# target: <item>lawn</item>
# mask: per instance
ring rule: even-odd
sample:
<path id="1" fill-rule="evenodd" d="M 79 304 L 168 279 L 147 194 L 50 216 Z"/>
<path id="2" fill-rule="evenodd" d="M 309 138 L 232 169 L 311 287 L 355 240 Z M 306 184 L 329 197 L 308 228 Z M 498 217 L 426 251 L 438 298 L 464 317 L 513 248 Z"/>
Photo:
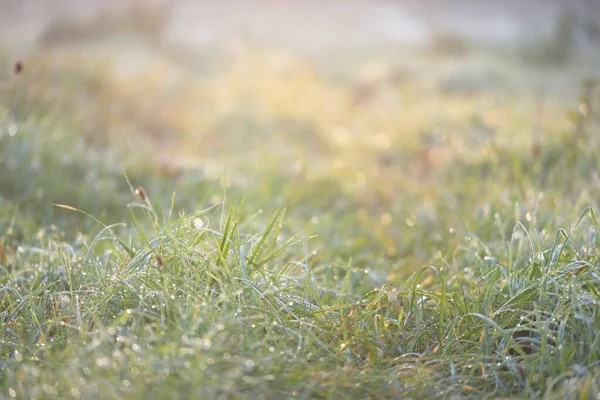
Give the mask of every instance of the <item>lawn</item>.
<path id="1" fill-rule="evenodd" d="M 297 55 L 248 47 L 221 56 L 201 71 L 175 53 L 134 67 L 100 49 L 92 53 L 75 45 L 36 51 L 17 75 L 11 57 L 1 58 L 0 129 L 0 398 L 135 398 L 450 398 L 515 397 L 593 399 L 600 393 L 600 240 L 598 236 L 600 88 L 593 80 L 564 79 L 564 70 L 516 64 L 520 71 L 488 72 L 494 56 L 474 57 L 467 69 L 436 69 L 429 64 L 457 65 L 454 55 L 419 53 L 404 64 L 391 60 L 336 72 Z"/>

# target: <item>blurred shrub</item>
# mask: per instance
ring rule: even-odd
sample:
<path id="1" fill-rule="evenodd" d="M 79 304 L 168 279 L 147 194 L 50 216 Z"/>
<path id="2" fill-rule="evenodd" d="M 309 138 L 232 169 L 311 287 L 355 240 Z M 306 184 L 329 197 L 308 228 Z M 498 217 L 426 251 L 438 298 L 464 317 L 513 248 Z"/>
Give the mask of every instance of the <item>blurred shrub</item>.
<path id="1" fill-rule="evenodd" d="M 72 41 L 102 39 L 118 34 L 132 34 L 146 39 L 152 43 L 159 41 L 170 17 L 171 5 L 167 1 L 155 2 L 134 1 L 129 7 L 122 11 L 112 10 L 107 9 L 99 12 L 91 17 L 85 18 L 73 16 L 64 16 L 53 21 L 43 30 L 40 36 L 40 43 L 48 45 Z"/>
<path id="2" fill-rule="evenodd" d="M 472 67 L 451 71 L 443 76 L 438 84 L 438 88 L 441 93 L 448 94 L 467 95 L 482 92 L 492 92 L 500 88 L 506 88 L 508 84 L 507 80 L 503 74 L 493 69 L 488 68 L 474 69 Z"/>
<path id="3" fill-rule="evenodd" d="M 429 39 L 429 48 L 432 53 L 447 56 L 462 56 L 467 54 L 470 50 L 470 44 L 468 39 L 464 36 L 457 32 L 445 30 L 437 30 L 433 29 L 430 34 Z"/>
<path id="4" fill-rule="evenodd" d="M 391 64 L 376 62 L 372 62 L 363 66 L 358 72 L 352 84 L 352 98 L 353 104 L 358 105 L 364 104 L 376 98 L 388 89 L 392 89 L 394 91 L 398 91 L 399 87 L 410 82 L 413 78 L 414 72 L 402 67 L 390 65 Z"/>
<path id="5" fill-rule="evenodd" d="M 577 20 L 576 16 L 571 12 L 560 12 L 557 17 L 553 31 L 550 35 L 538 37 L 531 41 L 522 44 L 519 50 L 520 57 L 526 62 L 535 64 L 552 65 L 561 65 L 567 63 L 570 58 L 574 55 L 574 51 L 577 45 L 575 31 Z"/>

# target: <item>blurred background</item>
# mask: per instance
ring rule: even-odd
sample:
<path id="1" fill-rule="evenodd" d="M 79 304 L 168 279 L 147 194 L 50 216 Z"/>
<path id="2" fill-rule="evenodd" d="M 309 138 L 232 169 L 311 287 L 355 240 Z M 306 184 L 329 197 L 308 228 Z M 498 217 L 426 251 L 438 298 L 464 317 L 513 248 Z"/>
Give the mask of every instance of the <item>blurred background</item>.
<path id="1" fill-rule="evenodd" d="M 548 132 L 540 133 L 547 127 L 558 129 L 565 124 L 564 108 L 577 103 L 584 80 L 597 74 L 600 57 L 600 2 L 596 0 L 419 1 L 363 0 L 231 0 L 225 1 L 195 0 L 1 0 L 0 5 L 0 42 L 5 77 L 11 77 L 14 60 L 23 60 L 26 66 L 21 90 L 2 94 L 22 104 L 21 113 L 60 111 L 86 142 L 104 145 L 110 144 L 149 151 L 156 163 L 169 171 L 200 169 L 209 176 L 220 176 L 225 167 L 232 167 L 231 178 L 244 169 L 262 167 L 326 174 L 335 169 L 358 168 L 359 174 L 379 165 L 383 171 L 406 155 L 407 164 L 402 167 L 418 178 L 441 160 L 470 157 L 479 146 L 500 146 L 518 137 L 523 146 L 535 146 Z"/>
<path id="2" fill-rule="evenodd" d="M 0 4 L 0 40 L 4 49 L 25 56 L 41 46 L 85 46 L 88 52 L 109 46 L 123 57 L 122 62 L 134 64 L 147 61 L 144 57 L 181 57 L 177 62 L 187 61 L 184 66 L 191 66 L 191 60 L 196 59 L 195 67 L 202 67 L 208 59 L 212 63 L 244 46 L 255 46 L 263 49 L 293 52 L 335 69 L 357 67 L 350 62 L 358 63 L 380 58 L 408 65 L 416 47 L 459 57 L 481 52 L 494 53 L 503 58 L 494 64 L 507 64 L 515 59 L 541 67 L 553 67 L 571 62 L 592 68 L 599 50 L 600 34 L 600 3 L 596 0 L 511 0 L 502 2 L 466 0 L 445 1 L 337 0 L 326 1 L 272 0 L 205 1 L 199 0 L 53 0 L 3 0 Z"/>
<path id="3" fill-rule="evenodd" d="M 0 164 L 6 173 L 0 175 L 3 195 L 37 210 L 48 207 L 44 218 L 53 216 L 52 202 L 66 203 L 99 215 L 120 216 L 118 212 L 130 194 L 121 176 L 123 170 L 161 196 L 160 200 L 167 209 L 176 187 L 182 204 L 194 210 L 223 199 L 213 187 L 252 192 L 256 207 L 286 201 L 295 214 L 342 256 L 356 255 L 368 247 L 385 258 L 402 259 L 402 269 L 414 259 L 426 261 L 444 236 L 438 235 L 457 225 L 457 212 L 490 214 L 490 199 L 497 199 L 498 206 L 512 208 L 511 195 L 517 192 L 524 204 L 537 205 L 542 191 L 550 202 L 550 175 L 574 168 L 586 177 L 590 170 L 581 157 L 594 148 L 584 133 L 592 105 L 586 91 L 600 64 L 600 2 L 596 0 L 454 0 L 387 1 L 345 0 L 313 1 L 303 0 L 128 0 L 0 0 L 0 69 L 9 89 L 0 93 L 10 121 L 36 123 L 20 142 L 6 138 Z M 23 60 L 25 67 L 16 84 L 11 84 L 15 60 Z M 564 184 L 573 190 L 574 181 L 566 176 Z M 41 165 L 54 176 L 40 174 Z M 13 137 L 17 125 L 7 131 Z"/>
<path id="4" fill-rule="evenodd" d="M 573 44 L 585 48 L 598 40 L 600 4 L 595 0 L 510 0 L 501 2 L 466 0 L 443 1 L 439 0 L 405 0 L 401 1 L 381 0 L 332 0 L 327 2 L 291 0 L 230 0 L 226 1 L 178 0 L 58 0 L 52 1 L 36 0 L 4 1 L 2 3 L 2 26 L 0 31 L 4 42 L 20 46 L 41 40 L 46 42 L 78 38 L 78 33 L 89 37 L 123 33 L 115 31 L 118 25 L 125 30 L 128 21 L 141 34 L 161 36 L 164 40 L 183 42 L 191 45 L 212 47 L 242 38 L 266 45 L 314 51 L 343 47 L 370 46 L 380 47 L 399 43 L 424 44 L 441 33 L 449 33 L 467 40 L 508 44 L 541 38 L 558 39 L 560 29 L 565 36 L 572 36 Z M 89 32 L 75 31 L 77 22 L 87 25 Z M 95 19 L 96 33 L 89 25 L 91 19 Z"/>

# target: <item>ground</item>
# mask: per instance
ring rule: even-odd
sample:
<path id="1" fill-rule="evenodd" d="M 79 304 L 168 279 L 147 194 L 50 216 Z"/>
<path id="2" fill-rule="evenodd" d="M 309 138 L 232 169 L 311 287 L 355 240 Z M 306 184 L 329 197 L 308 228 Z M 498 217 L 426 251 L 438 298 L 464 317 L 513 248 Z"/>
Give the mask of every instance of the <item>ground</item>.
<path id="1" fill-rule="evenodd" d="M 372 8 L 345 9 L 344 19 L 327 34 L 329 14 L 294 3 L 249 17 L 239 11 L 228 14 L 216 6 L 180 2 L 175 8 L 145 3 L 103 14 L 65 2 L 43 9 L 40 2 L 22 2 L 2 31 L 0 119 L 0 398 L 359 398 L 502 397 L 595 398 L 599 391 L 599 244 L 596 213 L 600 191 L 598 172 L 598 83 L 593 80 L 595 53 L 564 50 L 570 34 L 534 35 L 520 42 L 484 38 L 451 29 L 438 22 L 424 30 L 419 7 L 405 9 L 413 34 L 393 32 L 363 15 L 390 16 L 389 2 Z M 268 29 L 274 21 L 300 29 L 275 36 Z M 207 22 L 227 14 L 223 25 L 205 26 L 193 16 L 199 9 Z M 27 30 L 15 22 L 24 10 L 36 10 Z M 370 21 L 373 28 L 367 41 L 356 28 Z M 296 26 L 286 17 L 305 16 Z"/>

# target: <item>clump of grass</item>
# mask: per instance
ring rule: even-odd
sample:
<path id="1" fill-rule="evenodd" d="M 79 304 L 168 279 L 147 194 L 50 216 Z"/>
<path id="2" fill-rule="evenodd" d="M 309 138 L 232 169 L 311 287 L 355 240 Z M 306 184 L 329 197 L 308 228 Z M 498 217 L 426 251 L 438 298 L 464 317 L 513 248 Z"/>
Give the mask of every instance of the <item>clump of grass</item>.
<path id="1" fill-rule="evenodd" d="M 238 394 L 243 391 L 290 390 L 277 378 L 288 364 L 299 358 L 306 340 L 315 340 L 300 334 L 300 330 L 318 331 L 318 327 L 310 327 L 310 315 L 317 309 L 320 289 L 311 279 L 307 260 L 290 255 L 288 249 L 294 238 L 286 238 L 281 228 L 283 209 L 262 230 L 242 229 L 238 222 L 239 208 L 224 205 L 192 214 L 160 218 L 145 193 L 140 202 L 131 205 L 133 229 L 123 231 L 120 225 L 106 226 L 85 246 L 74 247 L 62 242 L 51 233 L 39 235 L 42 249 L 22 243 L 18 253 L 9 252 L 2 299 L 4 353 L 8 380 L 18 377 L 23 383 L 4 387 L 26 396 L 79 393 L 83 396 L 138 395 L 149 390 L 165 395 L 173 390 L 209 396 Z M 60 363 L 66 356 L 73 368 L 46 369 L 47 363 Z M 114 380 L 116 370 L 120 376 L 118 384 L 111 389 L 101 383 Z"/>
<path id="2" fill-rule="evenodd" d="M 487 98 L 435 97 L 448 120 L 437 122 L 451 131 L 427 130 L 411 142 L 402 136 L 379 132 L 373 141 L 367 124 L 403 131 L 405 121 L 383 115 L 365 105 L 360 116 L 351 102 L 311 115 L 311 96 L 350 99 L 307 72 L 294 74 L 295 84 L 304 88 L 302 109 L 283 89 L 283 76 L 262 76 L 254 80 L 250 105 L 224 97 L 225 118 L 242 114 L 241 123 L 220 126 L 223 131 L 240 128 L 260 133 L 253 156 L 265 163 L 252 182 L 205 179 L 199 171 L 182 172 L 176 183 L 163 176 L 147 154 L 112 146 L 96 147 L 76 137 L 78 124 L 47 118 L 43 108 L 20 109 L 9 119 L 9 101 L 4 97 L 0 150 L 0 312 L 0 392 L 3 396 L 36 398 L 153 397 L 339 398 L 458 397 L 594 397 L 598 389 L 598 283 L 597 190 L 594 186 L 596 124 L 587 112 L 571 131 L 557 133 L 548 128 L 548 140 L 537 151 L 523 138 L 530 115 L 493 99 L 489 108 L 502 107 L 503 114 L 470 111 L 473 102 L 485 110 Z M 283 145 L 270 140 L 269 152 L 257 150 L 270 138 L 272 126 L 290 128 L 290 142 L 306 131 L 322 140 L 310 142 L 325 155 L 294 162 L 292 173 L 278 166 L 290 151 L 268 158 Z M 415 102 L 432 99 L 412 81 L 401 88 Z M 229 75 L 234 100 L 246 91 L 242 73 Z M 85 71 L 70 71 L 76 76 L 73 93 L 90 91 Z M 341 127 L 326 135 L 340 120 L 360 134 L 353 136 Z M 419 176 L 397 172 L 421 162 Z M 412 104 L 410 109 L 428 116 L 424 104 Z M 239 155 L 235 150 L 228 154 L 224 140 L 222 159 Z M 338 169 L 328 157 L 340 150 Z M 100 74 L 92 85 L 108 85 Z M 106 104 L 92 102 L 91 114 Z M 75 112 L 74 101 L 59 104 Z M 42 103 L 54 111 L 52 101 Z"/>
<path id="3" fill-rule="evenodd" d="M 340 266 L 315 266 L 299 241 L 283 229 L 283 208 L 259 229 L 240 218 L 242 205 L 223 204 L 187 215 L 155 210 L 147 192 L 130 205 L 131 223 L 102 226 L 93 239 L 75 244 L 64 243 L 54 231 L 45 230 L 10 247 L 3 234 L 2 318 L 3 391 L 25 397 L 70 396 L 74 397 L 167 395 L 232 396 L 315 396 L 376 395 L 467 396 L 524 394 L 535 398 L 561 390 L 576 395 L 593 388 L 600 348 L 596 345 L 599 247 L 595 212 L 589 207 L 570 230 L 542 231 L 519 224 L 499 243 L 483 243 L 472 233 L 467 233 L 455 253 L 405 279 L 391 280 L 381 287 L 373 287 L 362 272 Z M 494 216 L 500 230 L 508 226 L 501 215 Z M 573 379 L 587 383 L 582 387 L 572 386 Z M 4 224 L 12 217 L 3 212 Z"/>

